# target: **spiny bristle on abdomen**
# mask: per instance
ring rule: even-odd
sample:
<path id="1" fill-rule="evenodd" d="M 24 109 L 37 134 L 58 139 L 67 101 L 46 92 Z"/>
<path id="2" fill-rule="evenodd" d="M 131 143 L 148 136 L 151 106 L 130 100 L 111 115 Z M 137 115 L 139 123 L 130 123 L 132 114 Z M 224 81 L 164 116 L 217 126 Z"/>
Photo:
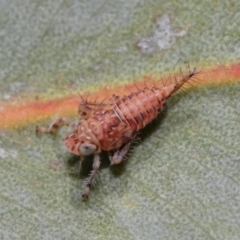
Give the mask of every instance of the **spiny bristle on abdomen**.
<path id="1" fill-rule="evenodd" d="M 121 121 L 123 121 L 132 128 L 133 131 L 137 131 L 144 127 L 156 118 L 158 114 L 162 111 L 167 99 L 174 93 L 180 89 L 189 79 L 196 75 L 195 69 L 186 75 L 182 77 L 179 81 L 176 80 L 175 82 L 161 88 L 155 87 L 150 88 L 146 87 L 135 92 L 132 92 L 128 95 L 117 99 L 114 104 L 114 109 L 116 114 Z"/>
<path id="2" fill-rule="evenodd" d="M 193 79 L 196 75 L 200 73 L 196 71 L 196 68 L 192 69 L 194 70 L 189 70 L 189 73 L 185 75 L 182 74 L 182 78 L 179 80 L 178 81 L 175 77 L 175 82 L 164 87 L 165 89 L 167 98 L 168 98 L 176 92 L 186 83 L 191 79 Z"/>

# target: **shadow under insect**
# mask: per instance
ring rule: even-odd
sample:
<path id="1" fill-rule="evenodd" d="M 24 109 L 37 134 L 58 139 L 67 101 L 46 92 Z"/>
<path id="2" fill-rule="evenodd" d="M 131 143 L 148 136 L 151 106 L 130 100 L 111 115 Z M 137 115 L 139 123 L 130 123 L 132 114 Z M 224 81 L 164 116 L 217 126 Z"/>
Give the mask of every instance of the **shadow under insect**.
<path id="1" fill-rule="evenodd" d="M 74 177 L 72 178 L 87 179 L 85 178 L 89 176 L 89 174 L 92 170 L 93 161 L 93 157 L 92 155 L 88 156 L 87 155 L 82 163 L 81 168 L 80 170 L 79 166 L 80 160 L 79 156 L 73 155 L 68 159 L 66 168 L 67 167 L 68 168 L 69 176 Z M 117 165 L 110 166 L 110 162 L 109 157 L 107 152 L 104 151 L 103 150 L 101 154 L 100 153 L 101 165 L 99 169 L 100 173 L 102 169 L 109 168 L 116 177 L 121 175 L 125 172 L 126 168 L 126 165 L 127 161 L 124 161 Z"/>

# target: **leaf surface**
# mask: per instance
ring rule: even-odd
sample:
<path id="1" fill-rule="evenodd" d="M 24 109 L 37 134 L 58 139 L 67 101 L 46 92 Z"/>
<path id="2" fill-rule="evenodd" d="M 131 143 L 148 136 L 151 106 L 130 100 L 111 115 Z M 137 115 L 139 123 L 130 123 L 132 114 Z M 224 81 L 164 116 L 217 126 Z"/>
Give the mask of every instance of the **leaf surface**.
<path id="1" fill-rule="evenodd" d="M 171 98 L 166 109 L 161 116 L 142 132 L 142 141 L 133 148 L 133 152 L 125 164 L 110 168 L 107 156 L 102 155 L 101 181 L 92 191 L 88 202 L 81 201 L 81 193 L 84 181 L 91 169 L 91 159 L 85 162 L 79 180 L 77 158 L 67 152 L 62 141 L 67 131 L 63 128 L 57 136 L 42 135 L 36 137 L 33 124 L 14 130 L 0 130 L 0 204 L 1 208 L 0 227 L 0 239 L 7 239 L 240 239 L 240 233 L 240 135 L 239 112 L 240 86 L 238 82 L 223 85 L 216 85 L 202 87 L 181 96 Z M 0 5 L 1 43 L 0 63 L 1 97 L 2 104 L 17 100 L 39 98 L 39 101 L 77 94 L 77 91 L 92 91 L 104 86 L 129 83 L 145 74 L 159 74 L 173 73 L 175 69 L 187 62 L 191 65 L 197 64 L 201 67 L 215 66 L 219 64 L 235 63 L 239 56 L 239 28 L 240 22 L 239 11 L 240 5 L 239 1 L 163 1 L 142 1 L 138 0 L 124 1 L 37 1 L 22 0 L 20 1 L 2 1 Z M 23 114 L 19 108 L 19 118 Z M 54 112 L 51 117 L 57 117 Z"/>

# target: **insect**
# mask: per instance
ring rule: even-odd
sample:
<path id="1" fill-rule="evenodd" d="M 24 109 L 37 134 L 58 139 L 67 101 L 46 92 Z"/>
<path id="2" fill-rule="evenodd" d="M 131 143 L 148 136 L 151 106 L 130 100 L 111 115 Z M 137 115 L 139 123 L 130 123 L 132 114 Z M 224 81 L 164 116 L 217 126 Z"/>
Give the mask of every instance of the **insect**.
<path id="1" fill-rule="evenodd" d="M 92 170 L 89 176 L 86 180 L 86 184 L 82 194 L 83 199 L 88 199 L 91 186 L 95 186 L 96 182 L 99 177 L 100 155 L 101 151 L 108 151 L 111 165 L 118 164 L 122 162 L 130 147 L 135 140 L 137 135 L 140 130 L 150 123 L 160 114 L 164 107 L 168 98 L 180 89 L 183 85 L 196 76 L 196 67 L 193 70 L 182 76 L 180 80 L 175 79 L 175 82 L 166 85 L 160 88 L 156 86 L 150 88 L 146 86 L 142 89 L 139 89 L 122 97 L 114 95 L 108 100 L 100 103 L 87 101 L 83 99 L 79 104 L 78 109 L 81 119 L 77 121 L 72 122 L 64 118 L 60 118 L 54 122 L 47 128 L 36 126 L 36 132 L 54 133 L 63 125 L 71 126 L 71 132 L 65 137 L 65 144 L 68 150 L 72 153 L 80 156 L 80 166 L 84 160 L 84 156 L 93 155 L 93 161 Z"/>

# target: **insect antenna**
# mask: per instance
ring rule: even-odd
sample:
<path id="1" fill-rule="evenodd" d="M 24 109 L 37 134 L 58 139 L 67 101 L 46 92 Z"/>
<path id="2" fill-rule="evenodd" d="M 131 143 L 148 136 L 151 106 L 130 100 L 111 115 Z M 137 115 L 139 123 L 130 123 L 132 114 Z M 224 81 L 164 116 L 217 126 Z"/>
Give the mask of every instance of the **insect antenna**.
<path id="1" fill-rule="evenodd" d="M 78 169 L 78 178 L 80 178 L 80 174 L 82 167 L 82 163 L 84 159 L 83 155 L 82 157 L 81 155 Z"/>

